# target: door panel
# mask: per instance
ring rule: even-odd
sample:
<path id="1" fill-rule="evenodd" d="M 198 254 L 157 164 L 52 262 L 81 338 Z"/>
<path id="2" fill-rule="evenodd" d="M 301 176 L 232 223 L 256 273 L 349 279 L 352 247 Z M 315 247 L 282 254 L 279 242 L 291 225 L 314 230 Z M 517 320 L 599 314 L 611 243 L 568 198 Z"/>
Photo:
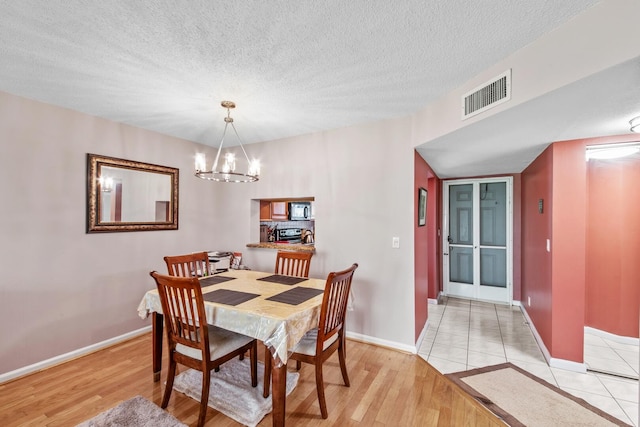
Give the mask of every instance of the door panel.
<path id="1" fill-rule="evenodd" d="M 473 265 L 473 248 L 469 247 L 450 247 L 450 254 L 451 261 L 450 266 L 450 280 L 461 283 L 473 284 L 473 278 L 474 274 Z"/>
<path id="2" fill-rule="evenodd" d="M 445 182 L 444 201 L 445 210 L 444 221 L 444 252 L 445 294 L 469 298 L 511 303 L 511 224 L 511 178 L 497 178 L 478 180 L 452 181 Z"/>
<path id="3" fill-rule="evenodd" d="M 480 248 L 480 282 L 481 286 L 491 286 L 504 288 L 507 286 L 506 275 L 506 249 L 500 249 Z"/>

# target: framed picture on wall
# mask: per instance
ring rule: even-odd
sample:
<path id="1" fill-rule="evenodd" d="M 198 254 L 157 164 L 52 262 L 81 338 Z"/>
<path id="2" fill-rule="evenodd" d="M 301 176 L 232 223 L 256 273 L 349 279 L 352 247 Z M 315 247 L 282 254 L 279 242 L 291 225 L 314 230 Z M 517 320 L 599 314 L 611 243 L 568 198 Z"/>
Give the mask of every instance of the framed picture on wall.
<path id="1" fill-rule="evenodd" d="M 418 226 L 424 226 L 426 223 L 426 219 L 427 197 L 427 190 L 423 188 L 419 188 L 418 211 Z"/>

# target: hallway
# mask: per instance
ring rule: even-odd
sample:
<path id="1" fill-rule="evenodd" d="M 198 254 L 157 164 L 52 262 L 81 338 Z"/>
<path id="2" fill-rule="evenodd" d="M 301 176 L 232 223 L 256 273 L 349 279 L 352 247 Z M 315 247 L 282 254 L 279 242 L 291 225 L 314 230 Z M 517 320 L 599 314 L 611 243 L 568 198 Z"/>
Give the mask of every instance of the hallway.
<path id="1" fill-rule="evenodd" d="M 589 372 L 584 374 L 549 367 L 519 307 L 502 305 L 444 297 L 442 303 L 437 305 L 429 304 L 429 327 L 418 353 L 441 373 L 448 373 L 501 363 L 510 362 L 518 366 L 605 411 L 631 425 L 638 426 L 638 381 L 609 375 Z"/>

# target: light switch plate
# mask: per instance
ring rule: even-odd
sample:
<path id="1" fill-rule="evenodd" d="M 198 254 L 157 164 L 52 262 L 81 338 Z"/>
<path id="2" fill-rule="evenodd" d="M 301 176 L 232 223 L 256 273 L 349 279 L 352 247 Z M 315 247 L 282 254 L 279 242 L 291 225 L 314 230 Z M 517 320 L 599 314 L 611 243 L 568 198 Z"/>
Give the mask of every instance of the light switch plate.
<path id="1" fill-rule="evenodd" d="M 392 240 L 392 248 L 399 248 L 399 237 L 393 237 Z"/>

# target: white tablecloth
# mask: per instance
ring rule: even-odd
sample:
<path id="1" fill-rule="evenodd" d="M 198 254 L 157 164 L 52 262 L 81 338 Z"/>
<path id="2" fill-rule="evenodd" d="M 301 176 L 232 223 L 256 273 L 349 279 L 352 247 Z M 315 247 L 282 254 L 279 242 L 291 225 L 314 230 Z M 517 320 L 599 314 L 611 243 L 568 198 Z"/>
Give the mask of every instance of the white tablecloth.
<path id="1" fill-rule="evenodd" d="M 272 273 L 245 270 L 231 270 L 216 276 L 234 277 L 235 279 L 202 288 L 204 294 L 217 289 L 226 289 L 257 294 L 260 296 L 235 306 L 214 303 L 205 301 L 206 323 L 256 338 L 262 341 L 270 348 L 277 366 L 287 361 L 288 355 L 306 332 L 318 326 L 322 294 L 296 305 L 292 305 L 265 300 L 269 297 L 299 286 L 322 289 L 327 281 L 319 279 L 309 279 L 292 286 L 256 280 L 274 274 Z M 152 289 L 145 294 L 138 307 L 138 313 L 141 318 L 146 318 L 153 312 L 163 313 L 157 289 Z"/>

